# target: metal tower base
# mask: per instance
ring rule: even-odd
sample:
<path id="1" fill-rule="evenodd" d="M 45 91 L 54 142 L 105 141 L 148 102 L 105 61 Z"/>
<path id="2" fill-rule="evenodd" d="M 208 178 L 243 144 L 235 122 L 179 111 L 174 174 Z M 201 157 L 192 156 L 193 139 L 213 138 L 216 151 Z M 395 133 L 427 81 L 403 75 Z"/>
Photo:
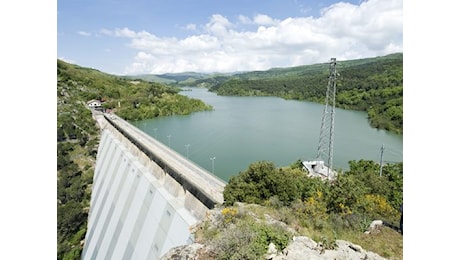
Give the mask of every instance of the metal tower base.
<path id="1" fill-rule="evenodd" d="M 334 180 L 336 177 L 338 173 L 332 169 L 331 169 L 325 165 L 324 161 L 320 160 L 315 160 L 311 161 L 302 161 L 303 168 L 308 174 L 306 175 L 313 177 L 319 177 L 325 180 Z"/>

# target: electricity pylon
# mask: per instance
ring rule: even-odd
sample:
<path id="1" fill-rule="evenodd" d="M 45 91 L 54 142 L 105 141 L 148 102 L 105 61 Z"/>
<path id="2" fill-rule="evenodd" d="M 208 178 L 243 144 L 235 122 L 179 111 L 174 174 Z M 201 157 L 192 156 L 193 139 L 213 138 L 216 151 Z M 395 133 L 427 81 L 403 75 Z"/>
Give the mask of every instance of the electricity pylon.
<path id="1" fill-rule="evenodd" d="M 330 178 L 330 173 L 333 169 L 333 152 L 334 130 L 335 105 L 337 73 L 336 68 L 336 58 L 331 58 L 329 72 L 329 78 L 326 93 L 324 109 L 322 117 L 320 133 L 318 148 L 317 153 L 317 161 L 325 161 L 327 168 L 327 177 Z"/>

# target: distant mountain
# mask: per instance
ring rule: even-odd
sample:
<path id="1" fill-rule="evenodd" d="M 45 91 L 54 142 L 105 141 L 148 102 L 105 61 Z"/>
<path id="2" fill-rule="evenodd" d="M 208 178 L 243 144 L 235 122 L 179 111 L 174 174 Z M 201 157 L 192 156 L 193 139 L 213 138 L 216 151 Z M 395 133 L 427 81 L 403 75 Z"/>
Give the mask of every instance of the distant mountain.
<path id="1" fill-rule="evenodd" d="M 125 78 L 134 79 L 139 79 L 151 82 L 154 82 L 166 84 L 173 84 L 171 85 L 177 84 L 180 82 L 194 81 L 194 80 L 206 78 L 210 77 L 212 74 L 201 73 L 191 72 L 184 72 L 182 73 L 177 73 L 155 74 L 144 74 L 136 75 L 124 76 Z"/>
<path id="2" fill-rule="evenodd" d="M 189 72 L 177 73 L 155 74 L 145 74 L 125 76 L 124 77 L 132 79 L 140 79 L 152 82 L 157 82 L 169 84 L 177 84 L 182 85 L 186 82 L 195 86 L 208 80 L 211 82 L 216 82 L 215 79 L 222 78 L 236 78 L 252 80 L 259 79 L 265 79 L 273 77 L 278 77 L 303 76 L 315 74 L 323 72 L 328 69 L 329 63 L 326 61 L 323 63 L 280 68 L 272 68 L 268 70 L 260 71 L 235 72 L 231 73 L 207 73 Z M 384 56 L 352 60 L 338 61 L 338 70 L 379 62 L 391 60 L 402 60 L 403 54 L 401 53 L 395 53 Z M 219 82 L 222 80 L 216 80 Z"/>
<path id="3" fill-rule="evenodd" d="M 150 82 L 155 82 L 165 84 L 173 84 L 177 82 L 176 80 L 172 79 L 165 78 L 160 75 L 146 74 L 143 74 L 139 75 L 134 75 L 136 76 L 131 75 L 127 76 L 122 76 L 127 79 L 138 80 L 142 80 Z"/>
<path id="4" fill-rule="evenodd" d="M 296 77 L 303 78 L 309 76 L 315 76 L 319 74 L 327 74 L 329 67 L 329 60 L 324 63 L 281 68 L 274 68 L 264 71 L 256 71 L 244 72 L 231 75 L 227 75 L 228 80 L 232 79 L 251 80 L 262 80 L 286 78 L 291 78 Z M 402 63 L 403 57 L 402 52 L 378 57 L 359 59 L 353 60 L 337 61 L 337 70 L 340 72 L 344 72 L 347 70 L 355 68 L 362 68 L 368 65 L 377 64 L 384 64 L 393 62 Z"/>
<path id="5" fill-rule="evenodd" d="M 177 86 L 196 86 L 200 82 L 210 80 L 221 77 L 229 77 L 236 74 L 242 72 L 228 73 L 209 73 L 187 72 L 180 73 L 176 73 L 154 74 L 143 74 L 135 75 L 123 76 L 124 78 L 133 79 L 138 79 L 147 81 L 160 83 Z"/>
<path id="6" fill-rule="evenodd" d="M 179 82 L 184 81 L 191 79 L 198 79 L 207 77 L 207 74 L 201 73 L 189 72 L 185 72 L 183 73 L 177 73 L 155 74 L 144 74 L 136 75 L 124 76 L 125 78 L 134 79 L 140 79 L 151 82 L 155 82 L 167 84 L 175 84 Z"/>

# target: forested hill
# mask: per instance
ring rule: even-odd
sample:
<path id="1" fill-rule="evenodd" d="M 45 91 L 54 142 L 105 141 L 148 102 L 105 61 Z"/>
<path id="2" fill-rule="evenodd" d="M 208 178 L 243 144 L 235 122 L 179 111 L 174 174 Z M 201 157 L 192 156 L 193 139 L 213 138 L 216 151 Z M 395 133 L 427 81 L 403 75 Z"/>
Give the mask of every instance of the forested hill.
<path id="1" fill-rule="evenodd" d="M 213 109 L 200 100 L 188 98 L 178 94 L 180 89 L 159 83 L 140 80 L 136 80 L 128 79 L 108 74 L 92 69 L 66 63 L 60 60 L 57 61 L 58 79 L 58 90 L 61 83 L 65 84 L 65 89 L 78 91 L 78 97 L 83 103 L 92 99 L 100 100 L 104 102 L 104 108 L 114 110 L 120 116 L 125 119 L 132 120 L 137 120 L 177 114 L 188 114 L 195 111 L 209 110 Z"/>
<path id="2" fill-rule="evenodd" d="M 403 133 L 403 53 L 396 53 L 385 56 L 354 60 L 342 61 L 338 60 L 336 68 L 338 73 L 336 105 L 341 108 L 363 111 L 367 111 L 370 123 L 374 127 L 398 133 Z M 227 95 L 246 96 L 250 95 L 261 96 L 277 96 L 287 99 L 304 100 L 323 103 L 325 96 L 329 73 L 329 62 L 320 64 L 283 68 L 277 68 L 264 71 L 256 71 L 230 75 L 222 75 L 206 78 L 188 79 L 186 84 L 190 86 L 199 86 L 206 87 L 220 95 Z"/>

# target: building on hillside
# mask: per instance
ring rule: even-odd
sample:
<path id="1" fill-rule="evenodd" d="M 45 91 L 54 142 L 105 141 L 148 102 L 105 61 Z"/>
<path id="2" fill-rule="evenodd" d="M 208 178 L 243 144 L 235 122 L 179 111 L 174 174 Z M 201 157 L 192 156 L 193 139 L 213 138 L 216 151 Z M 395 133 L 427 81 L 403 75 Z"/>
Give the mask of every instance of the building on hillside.
<path id="1" fill-rule="evenodd" d="M 93 110 L 100 111 L 104 112 L 104 108 L 102 106 L 102 102 L 99 100 L 93 99 L 89 101 L 88 100 L 87 105 L 88 107 Z"/>
<path id="2" fill-rule="evenodd" d="M 94 99 L 89 101 L 88 100 L 87 105 L 91 108 L 96 108 L 101 106 L 102 104 L 100 100 L 96 100 Z"/>

